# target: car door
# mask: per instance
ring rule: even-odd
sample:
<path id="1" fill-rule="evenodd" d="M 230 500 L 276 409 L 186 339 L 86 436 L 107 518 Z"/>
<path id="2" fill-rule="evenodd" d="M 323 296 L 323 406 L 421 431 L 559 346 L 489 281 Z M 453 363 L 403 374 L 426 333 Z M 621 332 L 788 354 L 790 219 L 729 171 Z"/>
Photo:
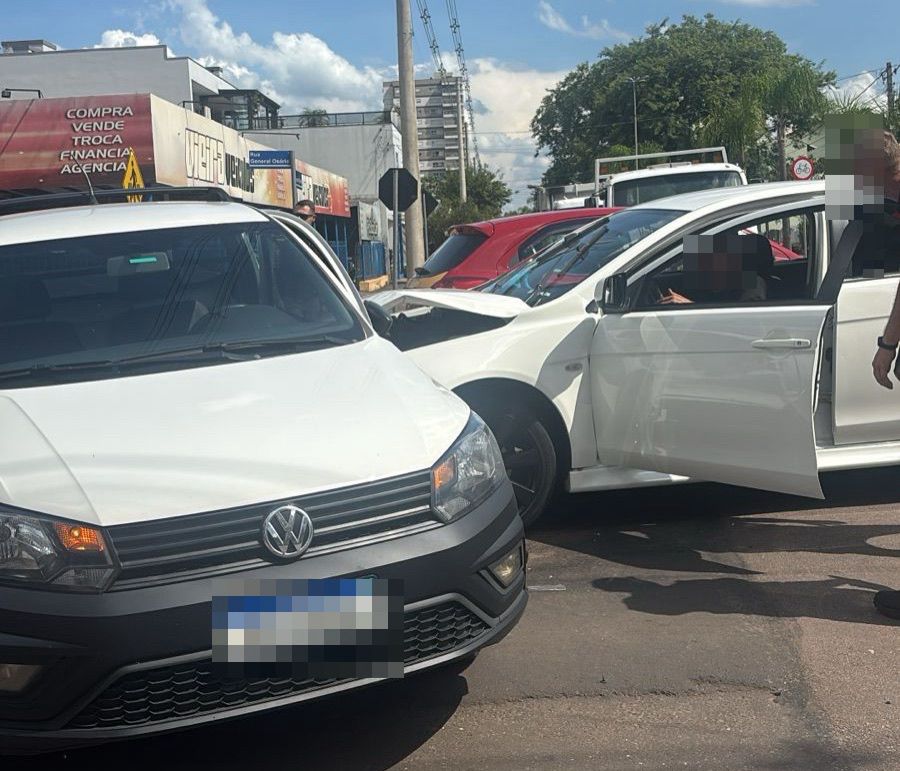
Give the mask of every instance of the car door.
<path id="1" fill-rule="evenodd" d="M 624 312 L 604 314 L 594 336 L 590 360 L 591 384 L 599 458 L 604 464 L 625 466 L 812 497 L 822 497 L 816 462 L 813 409 L 821 333 L 841 283 L 826 275 L 820 287 L 812 277 L 806 287 L 792 295 L 767 289 L 764 299 L 742 300 L 701 297 L 692 303 L 660 305 L 651 298 L 656 283 L 681 282 L 680 286 L 691 285 L 691 275 L 685 275 L 686 254 L 678 247 L 629 275 Z M 809 214 L 808 208 L 794 204 L 743 217 L 707 229 L 703 235 L 726 234 L 767 241 L 756 229 L 763 222 Z M 847 269 L 845 255 L 860 231 L 855 227 L 846 229 L 841 260 L 833 260 L 834 270 Z M 823 238 L 818 240 L 815 258 L 821 260 Z M 708 262 L 717 270 L 718 257 Z"/>
<path id="2" fill-rule="evenodd" d="M 266 214 L 287 228 L 309 248 L 346 298 L 362 313 L 366 313 L 361 296 L 343 265 L 331 249 L 327 242 L 314 228 L 290 213 L 278 211 L 267 211 Z"/>
<path id="3" fill-rule="evenodd" d="M 900 256 L 894 253 L 878 256 L 872 254 L 874 244 L 865 239 L 853 259 L 850 274 L 844 282 L 837 300 L 835 316 L 833 418 L 835 446 L 900 440 L 900 401 L 896 390 L 887 390 L 877 384 L 872 375 L 871 363 L 876 347 L 876 339 L 882 334 L 896 294 L 900 275 Z"/>

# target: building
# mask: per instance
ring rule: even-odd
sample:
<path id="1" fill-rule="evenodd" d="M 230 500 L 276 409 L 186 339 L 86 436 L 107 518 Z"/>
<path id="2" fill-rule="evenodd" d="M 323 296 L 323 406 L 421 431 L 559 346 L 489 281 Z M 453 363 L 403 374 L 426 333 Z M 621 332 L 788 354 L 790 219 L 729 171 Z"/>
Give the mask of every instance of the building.
<path id="1" fill-rule="evenodd" d="M 86 171 L 96 187 L 121 187 L 131 147 L 146 184 L 223 186 L 233 198 L 259 205 L 290 209 L 298 199 L 314 199 L 317 214 L 316 227 L 347 264 L 351 215 L 347 180 L 328 165 L 295 151 L 291 156 L 282 155 L 282 167 L 253 168 L 250 152 L 282 148 L 265 141 L 267 131 L 284 124 L 278 104 L 258 90 L 235 88 L 216 66 L 207 67 L 190 58 L 169 56 L 166 46 L 63 50 L 44 40 L 0 42 L 0 195 L 84 188 Z M 251 128 L 263 133 L 258 143 L 246 134 Z M 340 157 L 340 153 L 317 152 L 317 157 Z M 30 127 L 35 134 L 29 138 L 23 127 Z"/>
<path id="2" fill-rule="evenodd" d="M 415 80 L 415 88 L 420 174 L 426 176 L 459 169 L 461 153 L 468 166 L 468 133 L 464 115 L 464 84 L 461 77 L 449 76 Z M 399 81 L 384 81 L 384 105 L 386 110 L 400 111 L 400 94 Z"/>
<path id="3" fill-rule="evenodd" d="M 279 128 L 244 132 L 245 137 L 278 149 L 291 150 L 294 154 L 346 178 L 352 207 L 352 218 L 347 250 L 348 259 L 356 268 L 358 277 L 365 279 L 385 273 L 385 243 L 392 250 L 392 213 L 378 202 L 378 181 L 389 168 L 402 166 L 402 139 L 399 127 L 399 116 L 389 110 L 371 112 L 318 114 L 314 113 L 279 117 Z"/>
<path id="4" fill-rule="evenodd" d="M 239 89 L 222 77 L 220 67 L 207 67 L 188 57 L 170 57 L 165 45 L 135 47 L 59 50 L 52 42 L 38 41 L 3 41 L 0 57 L 0 88 L 11 93 L 8 98 L 31 98 L 37 90 L 43 98 L 140 93 L 152 93 L 172 103 L 192 110 L 236 130 L 277 126 L 279 105 L 258 90 Z"/>

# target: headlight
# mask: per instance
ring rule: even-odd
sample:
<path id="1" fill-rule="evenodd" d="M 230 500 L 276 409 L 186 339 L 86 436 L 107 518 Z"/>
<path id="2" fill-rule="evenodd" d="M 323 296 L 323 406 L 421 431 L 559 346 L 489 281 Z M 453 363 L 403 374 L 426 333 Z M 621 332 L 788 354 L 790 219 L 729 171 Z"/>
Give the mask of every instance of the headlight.
<path id="1" fill-rule="evenodd" d="M 61 588 L 94 590 L 105 588 L 114 571 L 113 562 L 101 531 L 86 525 L 0 509 L 0 582 L 49 585 Z"/>
<path id="2" fill-rule="evenodd" d="M 505 469 L 500 450 L 492 433 L 478 416 L 473 413 L 461 436 L 438 463 L 432 469 L 433 506 L 435 512 L 442 520 L 448 523 L 458 519 L 487 497 L 505 478 Z"/>

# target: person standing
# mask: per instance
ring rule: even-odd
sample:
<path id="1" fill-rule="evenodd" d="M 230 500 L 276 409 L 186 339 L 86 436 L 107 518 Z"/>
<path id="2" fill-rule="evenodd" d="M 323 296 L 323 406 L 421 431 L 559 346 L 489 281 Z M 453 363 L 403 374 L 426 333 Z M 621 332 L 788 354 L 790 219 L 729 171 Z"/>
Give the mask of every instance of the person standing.
<path id="1" fill-rule="evenodd" d="M 882 336 L 877 339 L 877 349 L 872 364 L 874 378 L 878 384 L 888 389 L 893 389 L 893 384 L 889 377 L 892 369 L 894 376 L 900 382 L 900 361 L 897 357 L 898 345 L 900 345 L 900 288 L 899 286 Z M 885 153 L 886 165 L 885 186 L 885 220 L 894 220 L 896 213 L 896 203 L 900 196 L 900 148 L 892 134 L 885 132 Z M 888 617 L 900 619 L 900 590 L 882 590 L 875 594 L 874 603 L 878 611 Z M 885 243 L 890 243 L 888 236 L 889 230 L 886 225 L 883 234 Z"/>

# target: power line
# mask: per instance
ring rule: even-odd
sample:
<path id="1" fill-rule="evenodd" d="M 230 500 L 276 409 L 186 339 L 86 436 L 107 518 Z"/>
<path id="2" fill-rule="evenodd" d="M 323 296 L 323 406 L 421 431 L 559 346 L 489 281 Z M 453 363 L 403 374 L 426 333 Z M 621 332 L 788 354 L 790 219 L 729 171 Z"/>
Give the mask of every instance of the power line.
<path id="1" fill-rule="evenodd" d="M 464 52 L 455 0 L 446 0 L 446 5 L 460 73 L 464 88 L 472 138 L 472 144 L 476 167 L 480 167 L 480 159 L 475 131 L 474 112 L 472 105 L 470 82 Z M 465 162 L 460 158 L 461 163 Z"/>
<path id="2" fill-rule="evenodd" d="M 427 4 L 427 0 L 417 0 L 419 11 L 431 51 L 437 74 L 441 79 L 445 78 L 447 74 L 442 59 L 439 45 L 438 45 L 431 20 L 431 16 Z"/>

